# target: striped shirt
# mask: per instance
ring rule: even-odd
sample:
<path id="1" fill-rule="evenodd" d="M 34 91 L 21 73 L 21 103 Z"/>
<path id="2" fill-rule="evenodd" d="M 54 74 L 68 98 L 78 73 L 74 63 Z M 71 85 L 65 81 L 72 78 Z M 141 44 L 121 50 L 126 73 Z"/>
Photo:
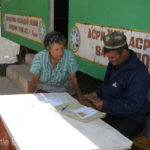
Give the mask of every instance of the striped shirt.
<path id="1" fill-rule="evenodd" d="M 40 82 L 44 83 L 58 86 L 63 85 L 66 80 L 68 79 L 68 75 L 74 73 L 78 70 L 78 65 L 73 53 L 71 51 L 67 50 L 65 50 L 62 58 L 61 59 L 53 69 L 52 65 L 50 61 L 49 54 L 50 53 L 46 50 L 42 50 L 44 51 L 41 51 L 35 55 L 31 65 L 30 72 L 33 74 L 39 74 L 40 76 Z"/>

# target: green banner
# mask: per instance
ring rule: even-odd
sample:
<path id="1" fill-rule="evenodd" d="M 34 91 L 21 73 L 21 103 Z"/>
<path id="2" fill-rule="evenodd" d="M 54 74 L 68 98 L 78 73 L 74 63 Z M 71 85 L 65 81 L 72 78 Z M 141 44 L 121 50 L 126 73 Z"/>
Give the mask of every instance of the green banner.
<path id="1" fill-rule="evenodd" d="M 150 69 L 150 55 L 147 54 L 150 53 L 150 46 L 148 39 L 146 39 L 150 37 L 149 31 L 150 33 L 150 21 L 146 18 L 149 18 L 150 11 L 149 7 L 150 7 L 150 0 L 131 0 L 133 1 L 128 0 L 124 1 L 116 0 L 111 1 L 109 0 L 93 0 L 95 1 L 88 0 L 84 1 L 76 0 L 70 0 L 69 3 L 69 47 L 74 53 L 77 57 L 80 65 L 80 71 L 85 72 L 83 73 L 89 74 L 95 78 L 103 80 L 104 76 L 105 69 L 108 63 L 107 59 L 103 55 L 102 48 L 103 50 L 103 44 L 102 39 L 104 35 L 115 30 L 122 32 L 127 35 L 129 41 L 128 41 L 130 45 L 134 50 L 139 52 L 139 58 L 144 62 L 146 66 Z"/>
<path id="2" fill-rule="evenodd" d="M 126 35 L 128 40 L 129 48 L 133 49 L 137 54 L 139 58 L 146 66 L 150 70 L 150 22 L 149 18 L 150 10 L 150 0 L 128 0 L 124 1 L 118 0 L 95 0 L 93 1 L 89 0 L 83 1 L 85 0 L 69 0 L 69 27 L 68 31 L 69 43 L 69 48 L 73 51 L 76 56 L 79 63 L 79 70 L 96 78 L 103 80 L 106 69 L 108 62 L 107 58 L 103 55 L 103 36 L 111 32 L 116 31 L 121 32 Z M 150 91 L 149 93 L 149 99 L 150 97 Z"/>
<path id="3" fill-rule="evenodd" d="M 49 24 L 49 0 L 37 0 L 39 1 L 33 0 L 2 0 L 2 21 L 1 25 L 2 29 L 2 36 L 7 38 L 15 42 L 32 49 L 36 51 L 38 51 L 44 48 L 43 44 L 43 40 L 45 35 L 48 30 Z"/>

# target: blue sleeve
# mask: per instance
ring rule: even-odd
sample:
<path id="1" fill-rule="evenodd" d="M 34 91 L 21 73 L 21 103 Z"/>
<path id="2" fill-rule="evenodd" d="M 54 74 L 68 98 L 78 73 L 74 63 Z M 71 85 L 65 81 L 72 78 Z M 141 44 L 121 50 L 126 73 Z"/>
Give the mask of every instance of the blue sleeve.
<path id="1" fill-rule="evenodd" d="M 127 116 L 127 115 L 141 111 L 143 113 L 145 113 L 146 112 L 148 107 L 147 106 L 147 94 L 149 89 L 150 81 L 150 77 L 148 71 L 143 70 L 141 71 L 137 70 L 139 71 L 132 73 L 132 74 L 128 81 L 128 86 L 126 90 L 127 93 L 126 94 L 127 96 L 123 98 L 122 99 L 121 95 L 118 95 L 114 97 L 111 97 L 109 100 L 105 99 L 103 103 L 103 111 L 112 115 L 121 114 L 119 115 Z"/>
<path id="2" fill-rule="evenodd" d="M 30 68 L 30 72 L 33 74 L 40 74 L 41 70 L 41 64 L 39 54 L 36 54 L 33 59 L 32 64 Z"/>
<path id="3" fill-rule="evenodd" d="M 70 51 L 68 49 L 68 58 L 69 56 L 68 65 L 68 70 L 69 74 L 71 74 L 77 72 L 78 68 L 77 60 L 75 58 L 74 54 Z"/>

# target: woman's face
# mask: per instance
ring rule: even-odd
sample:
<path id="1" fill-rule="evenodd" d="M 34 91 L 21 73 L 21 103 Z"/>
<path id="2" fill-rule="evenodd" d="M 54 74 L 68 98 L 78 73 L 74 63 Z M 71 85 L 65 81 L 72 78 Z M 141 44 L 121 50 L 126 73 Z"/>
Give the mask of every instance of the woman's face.
<path id="1" fill-rule="evenodd" d="M 59 44 L 55 43 L 53 44 L 51 49 L 49 48 L 46 49 L 49 51 L 52 58 L 53 59 L 57 61 L 59 61 L 62 57 L 64 53 L 64 44 Z"/>

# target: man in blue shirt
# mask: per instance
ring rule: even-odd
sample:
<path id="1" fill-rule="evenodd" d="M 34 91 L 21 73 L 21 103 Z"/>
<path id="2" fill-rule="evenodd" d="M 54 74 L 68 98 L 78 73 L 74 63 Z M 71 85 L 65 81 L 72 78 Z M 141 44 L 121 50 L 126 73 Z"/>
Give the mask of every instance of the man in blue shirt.
<path id="1" fill-rule="evenodd" d="M 143 129 L 145 125 L 146 115 L 150 110 L 147 97 L 148 92 L 150 85 L 150 76 L 148 70 L 144 64 L 138 59 L 136 53 L 129 49 L 126 40 L 126 36 L 118 32 L 114 32 L 107 34 L 104 38 L 104 53 L 108 58 L 109 62 L 105 76 L 104 81 L 100 87 L 99 87 L 93 92 L 89 94 L 89 97 L 93 99 L 98 97 L 99 101 L 93 102 L 93 104 L 97 110 L 103 111 L 107 113 L 107 115 L 104 121 L 111 125 L 123 134 L 129 138 L 132 138 Z"/>

